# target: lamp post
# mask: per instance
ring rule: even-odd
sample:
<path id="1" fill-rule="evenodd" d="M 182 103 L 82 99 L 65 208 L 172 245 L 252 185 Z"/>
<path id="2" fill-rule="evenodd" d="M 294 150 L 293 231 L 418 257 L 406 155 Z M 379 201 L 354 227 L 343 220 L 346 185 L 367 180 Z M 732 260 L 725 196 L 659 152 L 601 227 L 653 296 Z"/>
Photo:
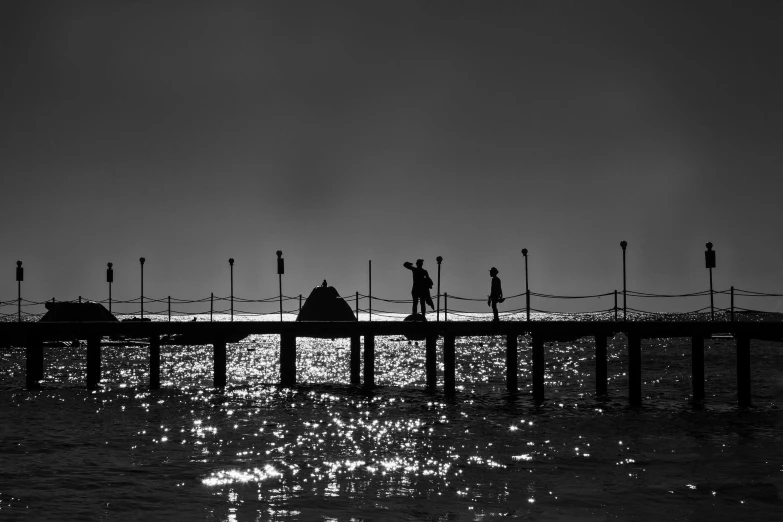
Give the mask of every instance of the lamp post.
<path id="1" fill-rule="evenodd" d="M 626 251 L 627 243 L 624 239 L 620 244 L 623 254 L 623 317 L 625 322 L 627 319 L 627 299 L 626 276 Z"/>
<path id="2" fill-rule="evenodd" d="M 710 290 L 710 298 L 711 320 L 714 321 L 714 309 L 713 286 L 712 270 L 716 265 L 716 255 L 711 242 L 707 242 L 706 245 L 707 250 L 705 252 L 705 262 L 706 266 L 709 270 Z"/>
<path id="3" fill-rule="evenodd" d="M 526 302 L 526 320 L 530 322 L 530 296 L 528 276 L 528 249 L 524 248 L 521 251 L 525 261 L 525 268 Z"/>
<path id="4" fill-rule="evenodd" d="M 233 303 L 233 271 L 234 259 L 230 258 L 228 261 L 230 266 L 230 298 L 231 318 L 232 323 L 234 316 Z"/>
<path id="5" fill-rule="evenodd" d="M 139 260 L 140 264 L 141 274 L 141 295 L 140 300 L 141 310 L 140 314 L 143 321 L 144 315 L 144 272 L 143 267 L 144 269 L 145 258 L 141 257 Z"/>
<path id="6" fill-rule="evenodd" d="M 443 260 L 442 256 L 437 256 L 436 260 L 438 267 L 437 290 L 437 305 L 436 322 L 439 322 L 440 298 L 440 294 L 441 264 Z"/>
<path id="7" fill-rule="evenodd" d="M 284 272 L 284 260 L 282 257 L 282 251 L 278 250 L 276 253 L 277 257 L 277 270 L 279 278 L 279 300 L 280 320 L 282 323 L 283 319 L 282 291 L 282 275 Z"/>
<path id="8" fill-rule="evenodd" d="M 109 286 L 109 312 L 112 313 L 112 294 L 113 272 L 113 263 L 109 262 L 108 264 L 107 262 L 106 280 Z"/>
<path id="9" fill-rule="evenodd" d="M 17 260 L 16 276 L 16 280 L 18 284 L 18 322 L 21 322 L 21 283 L 23 280 L 23 276 L 24 270 L 22 266 L 22 262 Z"/>

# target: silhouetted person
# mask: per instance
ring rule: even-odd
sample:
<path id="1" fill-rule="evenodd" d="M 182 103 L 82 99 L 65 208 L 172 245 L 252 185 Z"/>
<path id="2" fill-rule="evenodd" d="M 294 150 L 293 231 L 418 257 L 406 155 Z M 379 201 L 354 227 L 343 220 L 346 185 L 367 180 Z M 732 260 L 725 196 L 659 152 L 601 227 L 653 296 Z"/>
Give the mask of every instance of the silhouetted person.
<path id="1" fill-rule="evenodd" d="M 413 285 L 411 293 L 413 302 L 412 313 L 416 315 L 417 303 L 421 302 L 421 314 L 423 317 L 426 313 L 426 304 L 429 304 L 432 309 L 434 309 L 434 305 L 429 292 L 433 285 L 433 283 L 429 276 L 427 271 L 423 267 L 423 259 L 418 259 L 415 267 L 409 262 L 405 262 L 403 266 L 413 272 Z"/>
<path id="2" fill-rule="evenodd" d="M 323 288 L 327 288 L 327 281 L 324 279 L 321 286 Z"/>
<path id="3" fill-rule="evenodd" d="M 488 298 L 488 306 L 491 306 L 493 311 L 494 317 L 493 321 L 499 321 L 498 309 L 497 308 L 497 303 L 502 303 L 504 300 L 501 284 L 501 280 L 496 275 L 500 272 L 493 266 L 489 271 L 491 278 L 492 276 L 491 288 L 491 292 Z"/>

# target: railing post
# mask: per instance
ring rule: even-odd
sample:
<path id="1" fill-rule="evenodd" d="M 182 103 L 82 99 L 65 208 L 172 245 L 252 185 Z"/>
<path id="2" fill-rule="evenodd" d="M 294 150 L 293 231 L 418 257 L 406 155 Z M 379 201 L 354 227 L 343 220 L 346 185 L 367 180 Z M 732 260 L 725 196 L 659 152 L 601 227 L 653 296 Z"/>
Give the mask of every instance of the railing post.
<path id="1" fill-rule="evenodd" d="M 101 378 L 101 348 L 100 344 L 101 338 L 97 336 L 90 336 L 87 340 L 87 388 L 90 390 L 95 390 L 99 385 Z"/>
<path id="2" fill-rule="evenodd" d="M 214 321 L 213 320 L 214 298 L 214 293 L 211 293 L 210 298 L 210 322 Z"/>
<path id="3" fill-rule="evenodd" d="M 44 371 L 43 344 L 40 338 L 27 338 L 26 349 L 26 382 L 27 388 L 31 390 L 36 389 L 40 389 L 40 383 L 39 381 L 43 379 Z"/>
<path id="4" fill-rule="evenodd" d="M 360 336 L 357 334 L 351 336 L 350 341 L 350 381 L 352 385 L 359 385 L 361 377 L 361 367 Z"/>
<path id="5" fill-rule="evenodd" d="M 695 401 L 699 401 L 703 400 L 705 396 L 704 381 L 704 339 L 701 335 L 692 337 L 692 376 L 693 398 Z"/>
<path id="6" fill-rule="evenodd" d="M 364 339 L 364 386 L 369 389 L 373 388 L 375 384 L 374 381 L 375 359 L 375 339 L 373 334 L 365 334 Z"/>
<path id="7" fill-rule="evenodd" d="M 730 319 L 733 323 L 735 319 L 734 314 L 734 286 L 731 286 L 731 295 L 730 308 L 731 306 Z"/>
<path id="8" fill-rule="evenodd" d="M 624 311 L 623 318 L 625 322 L 627 319 L 627 297 L 626 274 L 626 254 L 627 242 L 623 240 L 620 244 L 623 254 L 623 292 L 624 304 L 623 309 Z"/>
<path id="9" fill-rule="evenodd" d="M 141 291 L 140 302 L 140 309 L 141 307 L 140 316 L 143 321 L 144 315 L 144 272 L 143 267 L 144 269 L 145 258 L 141 257 L 139 260 L 140 264 L 140 275 L 141 273 L 140 280 Z"/>
<path id="10" fill-rule="evenodd" d="M 604 334 L 597 334 L 595 337 L 595 344 L 596 352 L 595 356 L 596 364 L 596 394 L 600 396 L 606 395 L 608 391 L 607 380 L 607 336 Z"/>
<path id="11" fill-rule="evenodd" d="M 368 303 L 369 321 L 373 320 L 372 319 L 372 263 L 369 259 L 369 284 Z"/>
<path id="12" fill-rule="evenodd" d="M 161 362 L 160 349 L 160 339 L 158 334 L 151 334 L 149 340 L 150 373 L 150 390 L 158 390 L 160 387 L 160 366 Z"/>
<path id="13" fill-rule="evenodd" d="M 528 251 L 525 247 L 520 251 L 523 255 L 525 263 L 525 281 L 526 289 L 525 293 L 526 299 L 526 319 L 529 323 L 530 319 L 530 294 L 528 276 Z"/>
<path id="14" fill-rule="evenodd" d="M 171 322 L 171 296 L 168 296 L 168 322 Z"/>
<path id="15" fill-rule="evenodd" d="M 302 294 L 299 294 L 299 314 L 301 314 L 302 306 Z"/>
<path id="16" fill-rule="evenodd" d="M 444 322 L 447 322 L 448 318 L 447 319 L 448 309 L 448 294 L 444 292 Z"/>
<path id="17" fill-rule="evenodd" d="M 295 386 L 296 382 L 296 337 L 291 333 L 285 332 L 281 334 L 280 353 L 280 381 L 282 386 L 289 387 Z"/>
<path id="18" fill-rule="evenodd" d="M 440 295 L 441 264 L 443 259 L 442 256 L 437 256 L 436 261 L 438 266 L 437 285 L 437 303 L 436 322 L 440 321 Z"/>
<path id="19" fill-rule="evenodd" d="M 545 361 L 544 340 L 540 336 L 532 335 L 532 372 L 533 390 L 534 402 L 538 404 L 543 403 L 545 396 L 544 386 L 545 380 Z"/>
<path id="20" fill-rule="evenodd" d="M 516 332 L 507 335 L 507 362 L 507 373 L 506 377 L 507 383 L 507 390 L 511 393 L 516 393 L 518 390 L 518 337 Z"/>
<path id="21" fill-rule="evenodd" d="M 437 383 L 437 368 L 436 361 L 437 355 L 436 351 L 437 335 L 431 333 L 426 336 L 425 365 L 426 387 L 431 390 L 435 390 Z"/>
<path id="22" fill-rule="evenodd" d="M 738 403 L 740 407 L 747 407 L 751 405 L 751 378 L 750 355 L 750 337 L 744 335 L 740 335 L 736 337 L 737 349 L 737 389 Z"/>
<path id="23" fill-rule="evenodd" d="M 220 339 L 213 342 L 213 364 L 214 376 L 213 380 L 215 388 L 225 388 L 227 381 L 227 346 L 225 340 Z"/>
<path id="24" fill-rule="evenodd" d="M 107 265 L 106 279 L 109 286 L 109 312 L 112 313 L 112 294 L 113 272 L 113 263 L 109 262 Z"/>
<path id="25" fill-rule="evenodd" d="M 284 260 L 282 257 L 282 250 L 276 251 L 277 259 L 277 271 L 279 279 L 279 307 L 280 321 L 283 322 L 283 315 L 282 292 L 282 276 L 284 272 Z"/>
<path id="26" fill-rule="evenodd" d="M 361 320 L 359 318 L 359 295 L 358 291 L 356 291 L 355 298 L 356 319 L 357 321 Z"/>
<path id="27" fill-rule="evenodd" d="M 451 333 L 444 333 L 443 351 L 444 363 L 444 393 L 447 395 L 454 395 L 456 386 L 456 374 L 455 334 Z"/>
<path id="28" fill-rule="evenodd" d="M 642 402 L 641 358 L 641 336 L 636 333 L 628 333 L 628 366 L 629 388 L 629 400 L 632 406 L 641 406 Z"/>
<path id="29" fill-rule="evenodd" d="M 21 261 L 17 261 L 16 275 L 16 279 L 18 288 L 18 301 L 17 299 L 18 307 L 18 322 L 21 322 L 21 301 L 22 303 L 21 294 L 21 283 L 23 280 L 23 273 L 24 269 L 23 269 Z"/>
<path id="30" fill-rule="evenodd" d="M 616 289 L 614 291 L 614 320 L 618 322 L 618 293 Z"/>
<path id="31" fill-rule="evenodd" d="M 233 271 L 234 259 L 230 257 L 229 261 L 230 267 L 230 312 L 231 320 L 233 323 L 234 317 L 234 306 L 233 283 Z"/>

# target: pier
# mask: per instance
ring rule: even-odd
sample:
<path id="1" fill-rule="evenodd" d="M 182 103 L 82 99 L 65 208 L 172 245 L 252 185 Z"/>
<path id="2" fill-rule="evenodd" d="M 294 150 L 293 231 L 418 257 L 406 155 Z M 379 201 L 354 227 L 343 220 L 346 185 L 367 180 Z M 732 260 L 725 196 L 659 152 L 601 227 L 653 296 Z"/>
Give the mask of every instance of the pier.
<path id="1" fill-rule="evenodd" d="M 518 392 L 518 337 L 528 335 L 531 339 L 532 381 L 533 399 L 537 404 L 545 401 L 546 342 L 571 342 L 581 338 L 595 338 L 596 395 L 607 395 L 607 339 L 621 333 L 627 337 L 626 361 L 628 366 L 628 401 L 633 406 L 642 405 L 642 353 L 645 338 L 690 338 L 692 345 L 692 382 L 694 400 L 704 400 L 704 340 L 717 335 L 730 336 L 736 341 L 737 401 L 741 407 L 751 406 L 751 382 L 752 340 L 783 341 L 783 323 L 762 322 L 700 321 L 512 321 L 496 322 L 466 321 L 417 323 L 400 321 L 306 322 L 236 321 L 232 322 L 162 322 L 0 323 L 0 343 L 26 347 L 27 387 L 35 390 L 43 377 L 45 365 L 43 341 L 71 337 L 87 340 L 87 387 L 94 390 L 101 380 L 101 341 L 105 337 L 149 340 L 150 390 L 160 388 L 160 352 L 162 335 L 184 334 L 210 340 L 213 348 L 214 387 L 225 387 L 228 350 L 230 344 L 225 340 L 253 334 L 280 335 L 279 384 L 290 387 L 297 384 L 296 338 L 350 338 L 350 384 L 372 389 L 375 385 L 375 363 L 376 359 L 375 338 L 379 336 L 401 336 L 424 339 L 425 364 L 423 369 L 428 389 L 435 391 L 437 380 L 437 338 L 443 337 L 443 393 L 451 397 L 457 392 L 455 340 L 459 337 L 500 336 L 506 339 L 506 386 L 509 393 Z M 363 369 L 360 350 L 364 337 Z"/>

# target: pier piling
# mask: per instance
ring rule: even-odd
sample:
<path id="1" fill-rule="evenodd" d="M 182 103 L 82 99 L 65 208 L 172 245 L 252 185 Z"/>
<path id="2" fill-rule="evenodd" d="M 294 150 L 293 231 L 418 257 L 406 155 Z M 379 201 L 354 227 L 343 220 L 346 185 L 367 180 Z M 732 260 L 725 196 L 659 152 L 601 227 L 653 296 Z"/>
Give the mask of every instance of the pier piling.
<path id="1" fill-rule="evenodd" d="M 518 338 L 516 333 L 507 335 L 507 352 L 506 356 L 507 373 L 506 377 L 507 383 L 507 390 L 511 393 L 516 393 L 518 390 Z"/>
<path id="2" fill-rule="evenodd" d="M 705 396 L 704 381 L 704 338 L 701 336 L 692 336 L 692 376 L 693 398 L 694 401 L 699 401 L 703 400 Z"/>
<path id="3" fill-rule="evenodd" d="M 599 396 L 607 395 L 608 391 L 607 380 L 607 335 L 595 335 L 595 351 L 596 371 L 596 394 Z"/>
<path id="4" fill-rule="evenodd" d="M 149 340 L 150 373 L 150 390 L 158 390 L 160 387 L 160 366 L 161 362 L 160 351 L 160 339 L 158 334 L 151 334 Z"/>
<path id="5" fill-rule="evenodd" d="M 43 379 L 44 371 L 43 344 L 39 338 L 29 338 L 26 345 L 26 384 L 28 389 L 39 389 L 40 385 L 39 381 Z"/>
<path id="6" fill-rule="evenodd" d="M 444 393 L 447 395 L 453 395 L 455 392 L 456 385 L 455 371 L 456 367 L 455 346 L 455 335 L 451 333 L 445 333 L 444 336 L 443 348 L 444 366 Z"/>
<path id="7" fill-rule="evenodd" d="M 747 407 L 751 405 L 751 379 L 750 356 L 750 338 L 746 336 L 737 336 L 737 387 L 738 403 L 740 407 Z"/>
<path id="8" fill-rule="evenodd" d="M 88 390 L 96 390 L 101 380 L 101 348 L 100 346 L 101 338 L 97 336 L 90 336 L 87 341 L 87 386 Z"/>
<path id="9" fill-rule="evenodd" d="M 281 333 L 280 348 L 280 383 L 282 386 L 291 387 L 296 385 L 296 338 L 292 333 Z"/>
<path id="10" fill-rule="evenodd" d="M 544 390 L 545 374 L 544 340 L 541 337 L 533 335 L 532 340 L 532 370 L 533 390 L 534 402 L 539 403 L 543 403 L 545 396 Z"/>
<path id="11" fill-rule="evenodd" d="M 352 385 L 359 385 L 361 377 L 361 370 L 360 335 L 353 335 L 350 339 L 350 381 Z"/>
<path id="12" fill-rule="evenodd" d="M 628 336 L 628 361 L 629 395 L 629 400 L 632 406 L 641 406 L 642 402 L 641 358 L 641 336 L 635 333 L 630 333 Z"/>
<path id="13" fill-rule="evenodd" d="M 426 387 L 431 390 L 435 389 L 437 384 L 437 372 L 436 361 L 437 355 L 436 350 L 437 336 L 433 334 L 428 334 L 426 338 L 425 368 L 426 382 Z"/>
<path id="14" fill-rule="evenodd" d="M 213 380 L 215 388 L 223 388 L 226 386 L 227 378 L 227 351 L 226 342 L 221 339 L 215 341 L 213 345 L 214 355 L 214 363 L 213 367 L 214 371 L 214 376 Z"/>
<path id="15" fill-rule="evenodd" d="M 374 387 L 375 383 L 374 381 L 375 359 L 375 336 L 371 334 L 366 334 L 364 337 L 364 386 L 369 389 Z"/>

